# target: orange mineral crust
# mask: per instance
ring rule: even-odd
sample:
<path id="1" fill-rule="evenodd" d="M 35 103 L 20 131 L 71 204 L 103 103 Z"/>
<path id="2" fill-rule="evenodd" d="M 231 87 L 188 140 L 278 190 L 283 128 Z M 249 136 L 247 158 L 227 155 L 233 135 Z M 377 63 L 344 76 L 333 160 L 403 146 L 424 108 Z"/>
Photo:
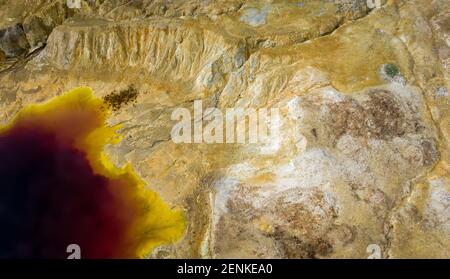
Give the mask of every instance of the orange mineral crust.
<path id="1" fill-rule="evenodd" d="M 129 164 L 121 168 L 112 165 L 103 151 L 104 145 L 117 143 L 120 139 L 117 134 L 118 126 L 109 127 L 105 124 L 110 111 L 102 100 L 95 97 L 89 88 L 78 88 L 54 98 L 46 103 L 26 106 L 19 112 L 9 125 L 0 128 L 0 231 L 0 258 L 67 258 L 66 247 L 72 243 L 80 246 L 82 258 L 143 258 L 157 245 L 174 242 L 182 236 L 186 223 L 181 212 L 170 209 L 155 192 L 145 188 L 145 184 L 135 173 Z"/>

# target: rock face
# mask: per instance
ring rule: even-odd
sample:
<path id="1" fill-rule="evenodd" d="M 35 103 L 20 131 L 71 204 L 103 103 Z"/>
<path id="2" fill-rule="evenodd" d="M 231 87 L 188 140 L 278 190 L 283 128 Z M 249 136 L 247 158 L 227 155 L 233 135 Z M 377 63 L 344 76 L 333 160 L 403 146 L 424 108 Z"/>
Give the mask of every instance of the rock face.
<path id="1" fill-rule="evenodd" d="M 110 120 L 110 124 L 122 123 L 124 141 L 106 149 L 117 166 L 130 162 L 152 189 L 173 206 L 184 210 L 189 225 L 185 235 L 176 245 L 160 247 L 148 257 L 229 258 L 368 258 L 371 244 L 376 244 L 384 258 L 450 258 L 450 3 L 445 0 L 380 1 L 380 7 L 373 7 L 363 0 L 181 1 L 121 1 L 80 0 L 74 7 L 61 0 L 22 1 L 0 1 L 2 20 L 0 24 L 0 114 L 2 123 L 6 123 L 23 105 L 43 101 L 77 86 L 90 86 L 99 97 L 130 88 L 137 91 L 136 102 L 121 106 Z M 281 120 L 275 123 L 278 133 L 265 143 L 230 144 L 176 143 L 171 140 L 171 130 L 176 122 L 170 119 L 175 108 L 192 110 L 194 100 L 202 100 L 204 109 L 214 107 L 224 112 L 228 108 L 279 108 Z"/>

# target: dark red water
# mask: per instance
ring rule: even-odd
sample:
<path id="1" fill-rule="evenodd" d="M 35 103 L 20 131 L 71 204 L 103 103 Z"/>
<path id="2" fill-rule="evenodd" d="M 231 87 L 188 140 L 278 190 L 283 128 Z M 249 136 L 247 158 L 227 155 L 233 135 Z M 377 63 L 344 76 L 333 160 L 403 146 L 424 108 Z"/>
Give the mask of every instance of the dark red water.
<path id="1" fill-rule="evenodd" d="M 111 258 L 131 256 L 122 249 L 130 222 L 124 218 L 124 211 L 129 210 L 116 200 L 111 190 L 112 185 L 121 183 L 94 173 L 84 153 L 74 148 L 70 142 L 64 142 L 58 137 L 37 127 L 20 127 L 0 135 L 0 258 L 67 258 L 66 247 L 73 242 L 81 247 L 83 258 Z"/>

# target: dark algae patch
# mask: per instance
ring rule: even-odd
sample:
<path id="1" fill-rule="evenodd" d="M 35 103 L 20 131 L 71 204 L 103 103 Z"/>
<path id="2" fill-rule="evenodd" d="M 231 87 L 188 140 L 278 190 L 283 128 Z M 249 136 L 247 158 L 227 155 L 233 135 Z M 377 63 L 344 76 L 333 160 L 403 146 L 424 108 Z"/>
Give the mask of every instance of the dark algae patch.
<path id="1" fill-rule="evenodd" d="M 144 183 L 135 173 L 130 165 L 119 168 L 113 165 L 103 151 L 104 145 L 117 143 L 120 139 L 115 131 L 120 127 L 108 127 L 105 123 L 110 111 L 105 111 L 103 101 L 94 97 L 90 88 L 77 88 L 44 104 L 27 106 L 20 111 L 8 126 L 0 127 L 0 234 L 0 258 L 67 258 L 66 247 L 73 243 L 80 246 L 82 258 L 143 258 L 158 245 L 174 242 L 183 235 L 185 223 L 181 212 L 170 209 L 156 193 L 146 188 Z"/>
<path id="2" fill-rule="evenodd" d="M 132 86 L 131 86 L 126 89 L 118 91 L 114 91 L 111 93 L 103 97 L 103 99 L 106 105 L 115 112 L 121 109 L 123 106 L 131 104 L 136 102 L 138 94 L 138 91 Z"/>

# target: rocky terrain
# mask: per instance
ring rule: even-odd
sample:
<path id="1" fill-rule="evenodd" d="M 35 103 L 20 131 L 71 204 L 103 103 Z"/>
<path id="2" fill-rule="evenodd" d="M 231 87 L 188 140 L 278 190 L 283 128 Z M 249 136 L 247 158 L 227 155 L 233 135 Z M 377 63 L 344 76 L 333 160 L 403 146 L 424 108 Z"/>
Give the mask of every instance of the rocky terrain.
<path id="1" fill-rule="evenodd" d="M 116 101 L 110 125 L 121 123 L 124 140 L 120 144 L 107 147 L 107 152 L 117 166 L 130 162 L 142 178 L 173 207 L 183 209 L 188 225 L 184 237 L 175 244 L 158 247 L 149 257 L 157 258 L 367 258 L 372 253 L 366 249 L 371 243 L 379 246 L 383 258 L 450 258 L 450 0 L 383 0 L 374 6 L 363 0 L 84 0 L 77 1 L 53 0 L 0 0 L 0 123 L 6 123 L 26 104 L 43 102 L 78 86 L 90 86 L 97 96 Z M 202 100 L 204 108 L 279 108 L 283 120 L 278 123 L 280 133 L 267 144 L 178 144 L 171 141 L 170 133 L 175 121 L 171 120 L 172 110 L 182 107 L 192 110 L 194 100 Z M 122 104 L 115 96 L 121 92 L 131 92 L 130 99 Z"/>

